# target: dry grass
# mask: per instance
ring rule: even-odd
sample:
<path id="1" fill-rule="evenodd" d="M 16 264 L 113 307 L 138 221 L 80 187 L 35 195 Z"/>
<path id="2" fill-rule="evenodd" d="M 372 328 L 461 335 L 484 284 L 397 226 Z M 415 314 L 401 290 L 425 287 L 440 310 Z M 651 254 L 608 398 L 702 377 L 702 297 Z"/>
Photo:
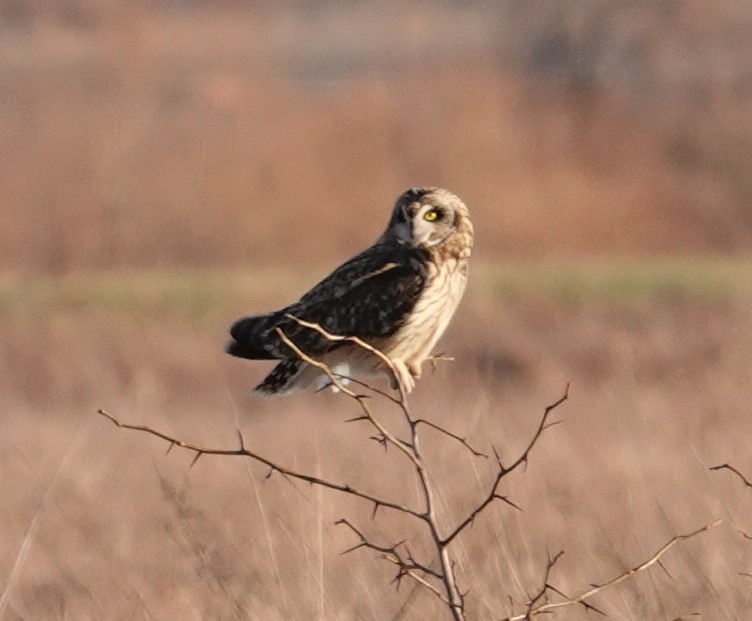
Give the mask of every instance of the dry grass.
<path id="1" fill-rule="evenodd" d="M 342 422 L 353 414 L 352 404 L 334 395 L 298 395 L 282 400 L 259 400 L 245 393 L 266 368 L 222 355 L 223 326 L 244 307 L 262 308 L 279 301 L 259 279 L 258 289 L 227 272 L 216 276 L 234 294 L 197 314 L 176 308 L 101 305 L 97 296 L 42 316 L 15 311 L 5 335 L 1 374 L 5 414 L 0 420 L 0 531 L 0 574 L 3 586 L 17 566 L 5 619 L 43 618 L 432 619 L 439 613 L 431 596 L 406 589 L 393 594 L 390 568 L 368 551 L 341 558 L 337 553 L 353 543 L 351 534 L 332 525 L 343 515 L 359 521 L 373 536 L 389 542 L 413 531 L 386 510 L 370 521 L 370 508 L 347 498 L 285 481 L 241 460 L 204 457 L 190 470 L 190 456 L 147 438 L 114 429 L 94 413 L 98 407 L 205 444 L 234 447 L 236 422 L 244 431 L 247 443 L 284 463 L 412 501 L 418 489 L 402 482 L 403 463 L 367 439 L 368 429 Z M 415 411 L 468 436 L 478 446 L 493 443 L 507 456 L 519 449 L 533 430 L 541 410 L 571 380 L 572 396 L 559 413 L 563 423 L 545 434 L 526 472 L 511 479 L 502 490 L 525 510 L 494 507 L 457 543 L 460 582 L 471 589 L 470 618 L 502 617 L 537 587 L 548 551 L 567 550 L 551 581 L 567 594 L 609 578 L 642 560 L 673 534 L 722 517 L 726 524 L 670 553 L 663 565 L 599 598 L 596 605 L 617 619 L 670 619 L 695 611 L 710 619 L 742 619 L 751 605 L 749 579 L 738 574 L 752 569 L 752 548 L 734 528 L 749 529 L 750 493 L 732 477 L 706 469 L 727 460 L 749 473 L 748 361 L 752 351 L 748 293 L 735 287 L 730 296 L 663 294 L 660 286 L 629 297 L 585 290 L 575 305 L 546 288 L 522 290 L 507 298 L 484 283 L 500 277 L 502 293 L 523 276 L 502 276 L 490 266 L 478 266 L 476 284 L 445 346 L 459 361 L 421 380 L 413 404 Z M 451 516 L 470 506 L 492 473 L 449 441 L 426 431 L 428 452 L 445 484 L 442 500 Z M 96 291 L 104 275 L 88 281 L 80 276 L 69 289 Z M 564 620 L 585 617 L 581 609 L 559 613 Z"/>

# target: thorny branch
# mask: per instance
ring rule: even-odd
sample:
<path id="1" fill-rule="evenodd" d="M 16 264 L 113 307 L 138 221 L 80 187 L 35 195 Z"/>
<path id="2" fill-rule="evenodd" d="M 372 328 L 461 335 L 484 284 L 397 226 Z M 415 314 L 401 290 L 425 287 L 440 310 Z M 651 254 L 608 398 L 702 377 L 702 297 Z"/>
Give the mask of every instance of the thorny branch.
<path id="1" fill-rule="evenodd" d="M 289 479 L 296 479 L 364 499 L 372 503 L 374 517 L 379 507 L 389 508 L 418 519 L 428 528 L 440 569 L 433 569 L 430 564 L 415 560 L 404 540 L 391 545 L 379 545 L 368 538 L 345 518 L 335 523 L 347 526 L 360 540 L 343 554 L 362 548 L 379 552 L 384 559 L 398 567 L 394 582 L 399 586 L 403 578 L 408 577 L 420 587 L 434 594 L 449 610 L 455 621 L 465 621 L 465 593 L 460 592 L 455 575 L 455 563 L 449 552 L 449 545 L 496 499 L 520 509 L 498 490 L 502 480 L 528 461 L 531 452 L 544 431 L 557 423 L 549 421 L 550 413 L 568 399 L 569 384 L 562 396 L 546 408 L 536 430 L 521 454 L 510 465 L 505 465 L 494 447 L 493 452 L 496 472 L 485 497 L 451 530 L 442 537 L 434 496 L 436 491 L 421 451 L 419 429 L 422 424 L 459 443 L 475 457 L 490 458 L 487 454 L 473 447 L 465 438 L 423 418 L 415 418 L 410 411 L 404 387 L 394 363 L 382 352 L 358 338 L 330 334 L 319 325 L 289 316 L 300 325 L 317 331 L 331 341 L 350 341 L 379 358 L 392 375 L 399 394 L 395 396 L 359 380 L 334 374 L 327 365 L 308 356 L 278 328 L 278 336 L 300 359 L 320 370 L 340 393 L 357 402 L 362 414 L 349 421 L 367 421 L 376 431 L 374 438 L 386 447 L 392 445 L 406 456 L 415 470 L 423 497 L 423 509 L 419 510 L 355 488 L 349 485 L 291 470 L 246 447 L 242 434 L 238 429 L 239 448 L 219 449 L 195 445 L 149 427 L 124 423 L 102 409 L 97 412 L 119 427 L 153 435 L 169 443 L 168 453 L 175 445 L 195 453 L 191 466 L 203 455 L 243 456 L 254 460 L 269 467 L 268 479 L 275 471 Z M 598 610 L 584 601 L 599 592 L 658 562 L 661 556 L 677 542 L 694 536 L 710 528 L 713 524 L 686 535 L 676 536 L 647 561 L 623 574 L 574 598 L 569 598 L 550 584 L 549 576 L 561 554 L 549 559 L 541 589 L 528 601 L 526 613 L 508 619 L 526 619 L 551 610 L 580 603 L 588 609 Z M 409 431 L 409 440 L 400 439 L 375 416 L 369 405 L 369 395 L 358 393 L 347 387 L 349 381 L 385 398 L 399 407 Z M 554 603 L 540 603 L 550 591 L 565 599 Z M 712 469 L 728 468 L 741 477 L 745 484 L 751 485 L 739 472 L 726 464 Z M 449 358 L 438 356 L 432 363 Z"/>
<path id="2" fill-rule="evenodd" d="M 169 443 L 168 453 L 174 446 L 186 449 L 195 453 L 191 466 L 203 455 L 240 456 L 250 458 L 265 465 L 270 469 L 267 477 L 276 472 L 286 477 L 303 481 L 362 498 L 373 503 L 376 508 L 383 507 L 393 509 L 424 520 L 423 514 L 407 506 L 384 499 L 368 492 L 364 492 L 349 485 L 331 481 L 318 477 L 298 472 L 277 463 L 245 447 L 242 435 L 238 430 L 240 446 L 235 449 L 220 449 L 195 445 L 146 426 L 124 423 L 101 408 L 98 413 L 109 420 L 118 427 L 146 433 L 162 439 Z"/>
<path id="3" fill-rule="evenodd" d="M 443 581 L 443 576 L 428 566 L 415 560 L 405 542 L 401 541 L 390 546 L 378 545 L 371 541 L 358 529 L 346 519 L 340 519 L 334 524 L 347 526 L 359 539 L 359 543 L 341 553 L 347 554 L 361 548 L 366 548 L 382 553 L 382 558 L 398 566 L 398 572 L 394 579 L 398 589 L 403 577 L 408 576 L 422 586 L 428 589 L 436 595 L 448 606 L 452 605 L 436 586 L 427 581 L 423 575 L 432 577 Z M 406 548 L 404 553 L 400 552 L 400 548 Z"/>
<path id="4" fill-rule="evenodd" d="M 477 506 L 447 535 L 442 540 L 442 545 L 447 545 L 466 528 L 474 522 L 475 518 L 495 500 L 500 500 L 517 509 L 521 509 L 505 496 L 499 494 L 498 489 L 501 482 L 505 477 L 527 461 L 532 450 L 544 431 L 557 423 L 549 423 L 550 413 L 569 398 L 569 384 L 567 384 L 564 394 L 556 401 L 545 408 L 544 413 L 536 430 L 526 447 L 517 459 L 508 466 L 504 466 L 498 452 L 494 449 L 495 460 L 498 469 L 487 494 Z"/>
<path id="5" fill-rule="evenodd" d="M 445 601 L 455 621 L 464 621 L 464 599 L 456 583 L 453 563 L 446 546 L 440 536 L 436 511 L 433 485 L 429 477 L 421 452 L 418 425 L 412 415 L 407 402 L 405 388 L 391 359 L 377 349 L 355 337 L 342 337 L 328 333 L 319 325 L 306 322 L 290 316 L 301 325 L 317 331 L 332 341 L 348 340 L 365 349 L 380 359 L 391 373 L 399 392 L 399 405 L 405 421 L 410 431 L 410 444 L 404 443 L 396 439 L 373 414 L 365 401 L 350 390 L 341 392 L 357 400 L 364 414 L 363 420 L 367 420 L 376 428 L 383 440 L 396 446 L 406 454 L 414 466 L 424 498 L 424 520 L 428 527 L 437 552 L 442 570 L 441 577 L 446 593 Z M 328 378 L 334 382 L 334 377 L 329 371 Z M 340 388 L 341 384 L 335 383 L 336 388 Z M 397 557 L 392 557 L 393 563 Z M 303 353 L 297 350 L 298 355 Z M 289 340 L 285 342 L 290 346 Z"/>
<path id="6" fill-rule="evenodd" d="M 695 537 L 720 524 L 723 520 L 718 520 L 689 533 L 676 535 L 661 547 L 650 557 L 638 565 L 626 571 L 612 579 L 599 585 L 595 585 L 586 591 L 573 598 L 567 598 L 549 584 L 549 573 L 560 556 L 560 554 L 554 557 L 553 561 L 549 560 L 544 577 L 544 587 L 528 603 L 526 613 L 504 618 L 502 621 L 527 621 L 544 613 L 578 604 L 596 610 L 585 601 L 603 591 L 618 584 L 660 562 L 662 556 L 678 543 Z M 537 604 L 549 590 L 565 597 L 562 601 L 541 604 Z"/>
<path id="7" fill-rule="evenodd" d="M 559 590 L 551 585 L 549 581 L 551 572 L 556 564 L 565 552 L 562 550 L 552 557 L 549 556 L 542 581 L 542 585 L 536 593 L 530 599 L 526 606 L 525 618 L 530 618 L 532 612 L 539 603 L 546 595 L 548 591 L 552 591 L 560 595 L 566 599 L 570 599 Z M 580 602 L 586 610 L 591 610 L 597 613 L 605 616 L 605 613 L 593 606 L 585 602 Z"/>
<path id="8" fill-rule="evenodd" d="M 392 445 L 407 457 L 415 469 L 424 498 L 424 509 L 420 511 L 343 484 L 291 470 L 245 447 L 242 435 L 238 429 L 239 449 L 219 449 L 195 445 L 149 427 L 124 423 L 102 409 L 100 414 L 119 427 L 147 433 L 169 442 L 168 453 L 175 445 L 196 453 L 192 465 L 203 455 L 245 456 L 270 467 L 269 476 L 276 471 L 286 477 L 300 480 L 368 500 L 374 505 L 374 516 L 379 507 L 385 507 L 416 517 L 427 525 L 436 550 L 441 570 L 437 571 L 422 563 L 418 563 L 409 552 L 401 552 L 399 543 L 393 546 L 379 546 L 370 541 L 348 521 L 342 519 L 337 523 L 347 525 L 360 538 L 360 542 L 348 551 L 365 547 L 381 552 L 384 558 L 398 567 L 397 585 L 406 575 L 418 584 L 437 595 L 448 608 L 456 621 L 464 621 L 464 596 L 458 588 L 454 572 L 454 564 L 447 547 L 480 512 L 494 500 L 499 499 L 515 507 L 514 503 L 496 493 L 501 479 L 526 461 L 533 446 L 548 425 L 548 414 L 567 398 L 567 392 L 556 402 L 546 408 L 543 418 L 531 441 L 518 459 L 508 467 L 503 466 L 497 453 L 495 459 L 498 470 L 491 492 L 471 514 L 446 536 L 441 536 L 434 497 L 434 484 L 430 478 L 421 452 L 419 429 L 421 425 L 431 428 L 460 443 L 474 456 L 488 459 L 488 455 L 474 448 L 466 439 L 428 420 L 413 417 L 408 405 L 405 391 L 393 362 L 380 351 L 356 337 L 343 337 L 330 334 L 320 326 L 289 316 L 301 325 L 317 331 L 332 341 L 347 340 L 368 351 L 381 360 L 391 373 L 398 388 L 397 398 L 366 383 L 334 374 L 327 365 L 308 356 L 281 330 L 277 330 L 280 339 L 302 360 L 320 370 L 341 393 L 357 402 L 363 414 L 351 420 L 363 420 L 369 422 L 377 432 L 375 438 L 385 446 Z M 400 439 L 384 426 L 371 410 L 368 401 L 368 395 L 357 393 L 346 386 L 345 379 L 387 398 L 399 407 L 410 432 L 410 441 Z M 445 591 L 433 584 L 430 580 L 438 581 Z"/>
<path id="9" fill-rule="evenodd" d="M 291 470 L 245 447 L 242 435 L 238 429 L 240 447 L 235 449 L 220 449 L 198 446 L 145 426 L 123 423 L 105 411 L 99 410 L 100 414 L 117 426 L 150 434 L 169 442 L 168 453 L 175 445 L 196 453 L 192 465 L 204 454 L 248 457 L 270 467 L 269 477 L 275 471 L 289 478 L 297 479 L 362 498 L 373 503 L 375 514 L 379 507 L 387 507 L 415 517 L 427 524 L 434 542 L 442 570 L 438 572 L 427 565 L 416 562 L 408 552 L 406 557 L 396 546 L 387 548 L 375 546 L 347 522 L 341 522 L 349 525 L 361 538 L 361 543 L 354 548 L 367 547 L 379 550 L 384 554 L 384 558 L 398 567 L 398 579 L 407 576 L 439 597 L 447 605 L 456 621 L 464 621 L 464 596 L 457 587 L 454 575 L 454 564 L 440 535 L 434 500 L 434 491 L 420 450 L 418 429 L 421 424 L 428 426 L 459 442 L 475 456 L 486 456 L 469 445 L 466 439 L 424 419 L 414 419 L 409 410 L 404 387 L 392 361 L 381 352 L 358 338 L 333 336 L 316 324 L 290 317 L 302 325 L 318 331 L 332 341 L 348 340 L 376 355 L 391 372 L 399 391 L 398 399 L 361 382 L 355 382 L 388 398 L 400 407 L 410 431 L 410 441 L 403 441 L 390 432 L 372 412 L 366 395 L 356 393 L 345 385 L 345 378 L 335 375 L 325 364 L 310 357 L 292 342 L 282 330 L 277 330 L 280 339 L 304 361 L 320 370 L 340 392 L 358 403 L 363 415 L 352 420 L 366 420 L 377 430 L 376 439 L 386 446 L 390 444 L 406 455 L 415 469 L 423 492 L 425 507 L 422 512 L 343 484 Z M 447 595 L 427 579 L 439 580 Z"/>
<path id="10" fill-rule="evenodd" d="M 335 342 L 346 340 L 354 343 L 379 358 L 390 371 L 399 390 L 399 398 L 389 398 L 399 406 L 410 432 L 410 442 L 400 441 L 390 434 L 369 409 L 363 395 L 359 395 L 343 386 L 341 378 L 335 376 L 323 363 L 313 360 L 292 343 L 281 331 L 277 330 L 280 337 L 300 358 L 324 372 L 335 387 L 348 396 L 356 400 L 364 415 L 351 420 L 368 420 L 380 434 L 375 438 L 384 444 L 391 443 L 408 455 L 416 471 L 424 499 L 424 520 L 427 525 L 441 564 L 441 576 L 446 592 L 446 602 L 455 620 L 460 621 L 464 619 L 464 597 L 458 588 L 454 570 L 454 562 L 449 553 L 448 546 L 479 514 L 495 500 L 500 500 L 520 509 L 511 500 L 497 492 L 503 478 L 527 461 L 529 454 L 545 429 L 554 424 L 548 422 L 549 414 L 568 398 L 568 385 L 562 397 L 547 407 L 536 431 L 521 456 L 506 468 L 494 449 L 495 459 L 498 470 L 489 492 L 476 508 L 447 535 L 442 536 L 436 509 L 434 484 L 431 480 L 421 453 L 419 427 L 422 424 L 434 429 L 457 441 L 475 456 L 488 457 L 470 445 L 466 439 L 424 419 L 414 418 L 407 402 L 405 391 L 394 364 L 390 358 L 372 346 L 355 337 L 340 336 L 331 334 L 317 324 L 304 321 L 293 316 L 287 315 L 300 325 L 316 331 L 329 340 Z M 393 553 L 389 558 L 399 566 L 401 571 L 407 569 Z M 367 547 L 361 534 L 361 543 L 358 547 Z"/>
<path id="11" fill-rule="evenodd" d="M 482 457 L 488 460 L 488 455 L 474 448 L 468 442 L 466 438 L 453 433 L 442 427 L 425 419 L 419 418 L 414 421 L 415 425 L 423 424 L 445 435 L 446 436 L 455 440 L 461 444 L 476 457 Z"/>
<path id="12" fill-rule="evenodd" d="M 347 396 L 355 400 L 361 408 L 366 419 L 378 430 L 380 437 L 397 448 L 407 456 L 417 469 L 417 458 L 412 448 L 394 436 L 373 415 L 364 395 L 358 394 L 346 387 L 341 379 L 333 374 L 327 365 L 312 358 L 299 349 L 284 333 L 281 329 L 277 328 L 276 330 L 282 341 L 296 353 L 300 359 L 317 368 L 323 372 L 337 389 Z M 335 340 L 350 340 L 372 352 L 377 352 L 375 348 L 355 337 L 342 338 L 331 335 L 315 324 L 310 324 L 296 318 L 291 315 L 287 315 L 307 328 L 315 326 L 328 338 Z M 403 387 L 399 383 L 403 402 L 404 401 Z M 386 361 L 390 360 L 380 352 L 378 352 Z M 390 368 L 395 374 L 393 365 L 389 362 Z"/>

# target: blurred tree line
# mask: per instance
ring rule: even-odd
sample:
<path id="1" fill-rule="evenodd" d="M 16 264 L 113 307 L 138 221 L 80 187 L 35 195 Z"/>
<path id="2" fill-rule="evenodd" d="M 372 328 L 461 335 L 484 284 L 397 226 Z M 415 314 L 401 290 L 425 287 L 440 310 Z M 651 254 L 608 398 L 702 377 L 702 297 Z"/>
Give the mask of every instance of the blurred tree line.
<path id="1" fill-rule="evenodd" d="M 186 263 L 200 265 L 273 260 L 280 243 L 290 248 L 289 260 L 314 252 L 325 261 L 373 238 L 394 196 L 410 184 L 445 184 L 467 198 L 482 226 L 481 245 L 490 255 L 736 252 L 748 250 L 752 238 L 752 43 L 752 5 L 745 1 L 567 0 L 343 3 L 331 1 L 83 0 L 0 0 L 0 153 L 7 164 L 0 173 L 0 213 L 6 225 L 0 233 L 0 262 L 5 268 L 62 271 L 89 267 Z M 381 220 L 364 228 L 363 208 Z"/>

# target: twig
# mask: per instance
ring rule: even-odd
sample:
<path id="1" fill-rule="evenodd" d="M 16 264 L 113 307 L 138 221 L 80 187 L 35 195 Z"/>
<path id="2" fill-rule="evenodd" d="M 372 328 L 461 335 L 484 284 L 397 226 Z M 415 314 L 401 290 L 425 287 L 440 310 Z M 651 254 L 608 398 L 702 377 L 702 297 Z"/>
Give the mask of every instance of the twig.
<path id="1" fill-rule="evenodd" d="M 448 356 L 442 353 L 429 356 L 425 361 L 431 364 L 432 372 L 436 370 L 439 362 L 454 362 L 455 358 L 452 356 Z"/>
<path id="2" fill-rule="evenodd" d="M 302 326 L 317 331 L 328 340 L 332 342 L 351 341 L 359 347 L 371 353 L 376 356 L 390 369 L 397 384 L 401 386 L 398 374 L 392 361 L 388 356 L 368 343 L 357 337 L 336 335 L 328 332 L 323 327 L 316 323 L 309 322 L 298 318 L 288 313 L 286 316 Z"/>
<path id="3" fill-rule="evenodd" d="M 342 552 L 342 554 L 347 554 L 361 548 L 368 548 L 386 554 L 393 554 L 398 564 L 402 569 L 421 572 L 437 579 L 442 580 L 444 576 L 422 563 L 417 562 L 411 554 L 407 550 L 407 557 L 403 557 L 398 548 L 404 545 L 404 540 L 390 546 L 385 546 L 374 543 L 370 540 L 357 528 L 348 520 L 343 518 L 336 521 L 334 525 L 345 525 L 359 537 L 359 543 Z"/>
<path id="4" fill-rule="evenodd" d="M 738 470 L 726 462 L 725 464 L 720 465 L 707 468 L 712 471 L 718 471 L 724 469 L 729 470 L 739 477 L 739 478 L 746 487 L 752 488 L 752 483 Z"/>
<path id="5" fill-rule="evenodd" d="M 318 369 L 327 376 L 332 384 L 340 391 L 353 398 L 357 398 L 358 395 L 345 386 L 341 377 L 332 373 L 327 365 L 314 359 L 306 354 L 294 343 L 287 336 L 280 328 L 274 328 L 277 334 L 284 344 L 288 346 L 301 360 Z"/>
<path id="6" fill-rule="evenodd" d="M 392 444 L 402 452 L 418 467 L 417 458 L 413 450 L 387 430 L 373 415 L 365 399 L 365 395 L 360 395 L 347 388 L 336 375 L 332 373 L 327 365 L 310 357 L 297 347 L 284 333 L 281 329 L 276 328 L 276 332 L 286 345 L 292 349 L 301 360 L 321 370 L 343 394 L 357 401 L 365 416 L 377 429 L 384 439 Z M 377 352 L 387 360 L 389 360 L 386 356 L 371 346 L 354 337 L 346 337 L 350 340 L 361 346 L 366 346 L 369 352 Z M 307 327 L 312 327 L 318 325 L 308 323 L 289 315 L 287 315 Z M 327 333 L 319 327 L 324 335 L 330 338 L 343 340 L 345 337 L 336 337 Z M 391 366 L 394 373 L 396 378 L 396 373 Z"/>
<path id="7" fill-rule="evenodd" d="M 549 579 L 552 570 L 558 561 L 563 555 L 565 551 L 561 550 L 553 557 L 548 557 L 547 563 L 542 582 L 542 586 L 539 589 L 529 601 L 527 605 L 526 618 L 530 617 L 531 613 L 535 608 L 536 604 L 544 598 L 548 591 L 552 591 L 566 599 L 570 599 L 560 590 L 550 584 Z M 581 602 L 586 610 L 591 610 L 601 615 L 606 616 L 601 610 L 585 602 Z"/>
<path id="8" fill-rule="evenodd" d="M 496 462 L 498 469 L 494 479 L 491 484 L 488 493 L 450 533 L 443 538 L 442 544 L 447 545 L 475 520 L 477 516 L 496 500 L 500 500 L 518 509 L 520 508 L 506 497 L 497 492 L 502 479 L 518 468 L 521 464 L 526 463 L 532 450 L 545 430 L 552 425 L 547 422 L 551 412 L 569 398 L 569 384 L 567 384 L 563 395 L 553 403 L 546 407 L 537 429 L 526 447 L 517 459 L 508 467 L 504 466 L 498 453 L 494 450 Z"/>
<path id="9" fill-rule="evenodd" d="M 97 413 L 108 419 L 117 427 L 141 432 L 155 436 L 168 442 L 172 446 L 177 446 L 195 453 L 193 464 L 200 456 L 205 455 L 240 456 L 250 458 L 265 465 L 270 468 L 269 474 L 277 472 L 287 477 L 296 479 L 362 498 L 371 502 L 377 507 L 385 507 L 408 514 L 421 519 L 425 519 L 424 514 L 405 505 L 387 500 L 370 493 L 359 490 L 347 484 L 338 483 L 292 470 L 246 448 L 243 439 L 242 434 L 238 431 L 240 446 L 236 449 L 220 449 L 195 445 L 146 426 L 124 423 L 101 408 Z"/>
<path id="10" fill-rule="evenodd" d="M 502 466 L 497 454 L 497 460 L 505 475 L 512 472 L 525 462 L 526 464 L 530 453 L 544 431 L 549 428 L 559 423 L 556 422 L 549 423 L 548 419 L 552 411 L 554 410 L 569 398 L 569 392 L 570 384 L 567 382 L 563 395 L 558 399 L 546 407 L 538 427 L 527 446 L 518 458 L 510 466 L 506 467 Z"/>
<path id="11" fill-rule="evenodd" d="M 565 551 L 561 550 L 552 557 L 549 556 L 542 581 L 542 585 L 538 591 L 531 597 L 528 603 L 528 613 L 532 610 L 535 605 L 543 598 L 549 589 L 548 581 L 552 569 L 563 555 Z"/>
<path id="12" fill-rule="evenodd" d="M 447 606 L 451 608 L 452 604 L 440 590 L 436 587 L 409 568 L 403 568 L 400 560 L 394 556 L 384 555 L 383 558 L 388 561 L 399 566 L 401 574 L 409 576 L 421 586 L 427 589 L 433 593 Z M 398 582 L 401 576 L 399 573 L 396 579 Z"/>
<path id="13" fill-rule="evenodd" d="M 386 399 L 399 406 L 401 402 L 399 398 L 364 381 L 358 379 L 354 377 L 335 374 L 339 378 L 360 386 Z"/>
<path id="14" fill-rule="evenodd" d="M 501 621 L 527 621 L 538 615 L 554 610 L 578 604 L 584 605 L 586 600 L 603 591 L 622 582 L 638 573 L 647 569 L 658 562 L 664 554 L 678 543 L 692 538 L 720 524 L 723 520 L 718 520 L 689 533 L 676 535 L 653 554 L 650 558 L 631 569 L 600 585 L 596 585 L 574 598 L 568 598 L 562 601 L 530 606 L 525 613 L 505 618 Z M 547 572 L 545 583 L 549 578 Z M 549 566 L 546 572 L 551 571 Z"/>
<path id="15" fill-rule="evenodd" d="M 415 425 L 423 424 L 455 440 L 461 444 L 476 457 L 482 457 L 488 460 L 488 455 L 473 448 L 467 441 L 465 437 L 461 437 L 434 423 L 425 419 L 419 418 L 414 421 Z"/>

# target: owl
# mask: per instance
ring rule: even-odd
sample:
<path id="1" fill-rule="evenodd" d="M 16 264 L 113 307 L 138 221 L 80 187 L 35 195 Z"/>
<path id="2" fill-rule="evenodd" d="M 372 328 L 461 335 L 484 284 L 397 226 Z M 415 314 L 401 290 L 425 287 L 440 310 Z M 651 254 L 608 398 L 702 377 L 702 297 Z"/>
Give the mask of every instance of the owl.
<path id="1" fill-rule="evenodd" d="M 385 231 L 372 246 L 344 263 L 294 303 L 280 310 L 240 319 L 232 325 L 226 351 L 233 356 L 254 360 L 278 360 L 277 365 L 254 390 L 265 395 L 282 395 L 314 385 L 320 390 L 331 382 L 320 369 L 302 360 L 280 337 L 278 330 L 308 357 L 324 363 L 335 376 L 343 379 L 385 375 L 393 389 L 401 388 L 410 393 L 421 374 L 421 367 L 446 329 L 464 293 L 473 241 L 473 228 L 467 207 L 456 195 L 440 187 L 411 188 L 398 198 Z M 333 341 L 315 329 L 300 324 L 296 319 L 318 325 L 330 334 L 357 337 L 383 353 L 392 361 L 393 372 L 379 357 L 351 341 Z"/>

